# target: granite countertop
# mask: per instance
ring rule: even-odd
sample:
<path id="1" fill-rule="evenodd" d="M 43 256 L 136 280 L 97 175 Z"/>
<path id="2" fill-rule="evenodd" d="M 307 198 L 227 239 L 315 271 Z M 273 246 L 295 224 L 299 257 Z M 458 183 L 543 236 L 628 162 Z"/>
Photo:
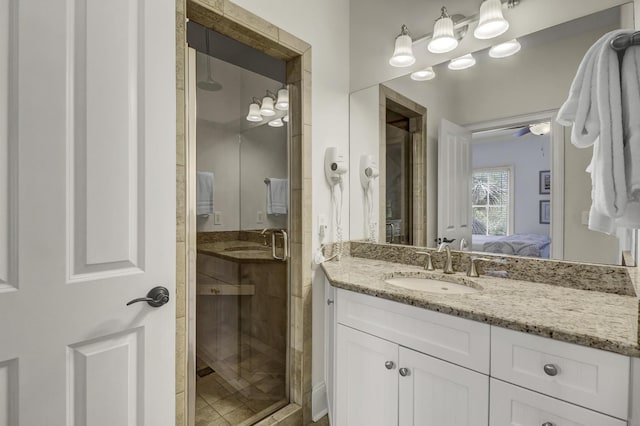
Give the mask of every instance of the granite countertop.
<path id="1" fill-rule="evenodd" d="M 231 240 L 227 241 L 223 241 L 200 243 L 197 244 L 197 253 L 213 256 L 238 263 L 263 263 L 282 262 L 272 257 L 272 251 L 270 246 L 250 241 L 240 240 Z"/>
<path id="2" fill-rule="evenodd" d="M 639 297 L 629 296 L 565 287 L 556 285 L 485 276 L 470 279 L 483 289 L 472 294 L 439 294 L 407 289 L 386 283 L 384 279 L 391 273 L 402 273 L 407 276 L 425 274 L 423 268 L 417 266 L 356 257 L 343 257 L 339 262 L 331 261 L 323 263 L 322 267 L 332 286 L 477 321 L 532 334 L 640 358 L 639 331 Z M 631 279 L 638 290 L 640 274 L 635 268 L 630 268 Z M 456 273 L 453 278 L 460 280 L 466 277 L 464 273 Z M 434 273 L 444 275 L 440 270 Z"/>

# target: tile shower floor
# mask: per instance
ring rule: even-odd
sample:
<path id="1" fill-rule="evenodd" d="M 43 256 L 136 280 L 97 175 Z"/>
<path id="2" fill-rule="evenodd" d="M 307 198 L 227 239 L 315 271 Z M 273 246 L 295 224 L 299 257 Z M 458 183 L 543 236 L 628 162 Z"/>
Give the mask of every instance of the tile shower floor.
<path id="1" fill-rule="evenodd" d="M 250 425 L 262 419 L 272 412 L 287 404 L 285 385 L 285 358 L 255 339 L 244 338 L 242 343 L 234 353 L 223 359 L 213 361 L 211 367 L 201 359 L 197 359 L 196 392 L 196 426 L 241 425 Z"/>

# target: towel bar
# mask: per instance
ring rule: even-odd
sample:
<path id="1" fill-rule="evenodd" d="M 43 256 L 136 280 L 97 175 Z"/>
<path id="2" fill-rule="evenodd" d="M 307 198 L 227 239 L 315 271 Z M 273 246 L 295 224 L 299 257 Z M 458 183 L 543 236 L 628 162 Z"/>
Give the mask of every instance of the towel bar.
<path id="1" fill-rule="evenodd" d="M 621 34 L 613 38 L 610 42 L 611 47 L 615 50 L 618 51 L 626 50 L 629 47 L 633 45 L 640 45 L 640 31 L 635 31 L 637 32 L 626 34 Z"/>

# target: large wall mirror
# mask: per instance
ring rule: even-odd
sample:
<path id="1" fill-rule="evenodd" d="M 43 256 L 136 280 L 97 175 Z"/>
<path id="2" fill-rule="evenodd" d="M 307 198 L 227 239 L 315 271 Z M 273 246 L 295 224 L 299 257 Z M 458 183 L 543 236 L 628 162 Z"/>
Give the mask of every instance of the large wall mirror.
<path id="1" fill-rule="evenodd" d="M 434 65 L 435 79 L 417 82 L 407 75 L 351 93 L 350 150 L 351 166 L 350 211 L 351 240 L 374 239 L 380 242 L 436 247 L 440 238 L 455 239 L 451 246 L 457 250 L 463 238 L 469 250 L 596 263 L 621 264 L 622 251 L 637 252 L 636 232 L 623 230 L 617 235 L 607 235 L 589 230 L 586 224 L 591 203 L 591 182 L 586 170 L 592 155 L 591 149 L 577 149 L 570 143 L 570 129 L 555 124 L 555 114 L 565 99 L 579 64 L 588 48 L 605 33 L 620 28 L 634 28 L 632 2 L 569 21 L 519 38 L 521 50 L 513 56 L 498 59 L 490 58 L 487 49 L 475 52 L 476 66 L 458 71 L 447 69 L 448 62 Z M 380 173 L 375 183 L 371 209 L 357 173 L 360 157 L 370 155 L 377 161 Z"/>

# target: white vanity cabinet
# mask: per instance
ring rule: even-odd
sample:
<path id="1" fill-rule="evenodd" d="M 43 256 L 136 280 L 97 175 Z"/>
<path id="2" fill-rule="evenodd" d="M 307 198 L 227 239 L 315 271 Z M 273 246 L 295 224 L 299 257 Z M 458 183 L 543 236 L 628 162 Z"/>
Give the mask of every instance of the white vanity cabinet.
<path id="1" fill-rule="evenodd" d="M 445 426 L 488 426 L 489 375 L 422 353 L 426 347 L 430 352 L 454 358 L 479 370 L 489 371 L 489 325 L 451 317 L 422 309 L 338 289 L 336 301 L 337 312 L 335 416 L 337 426 L 379 425 L 384 426 L 434 425 Z"/>
<path id="2" fill-rule="evenodd" d="M 335 296 L 335 318 L 338 336 L 335 341 L 334 400 L 334 426 L 380 425 L 499 426 L 640 426 L 640 360 L 614 353 L 527 334 L 345 290 L 337 289 Z"/>

